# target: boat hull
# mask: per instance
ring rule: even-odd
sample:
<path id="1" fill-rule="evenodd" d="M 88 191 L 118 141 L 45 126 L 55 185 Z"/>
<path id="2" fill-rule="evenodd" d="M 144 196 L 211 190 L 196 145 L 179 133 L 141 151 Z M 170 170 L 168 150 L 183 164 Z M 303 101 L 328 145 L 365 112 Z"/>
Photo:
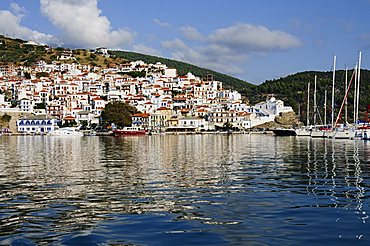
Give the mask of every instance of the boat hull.
<path id="1" fill-rule="evenodd" d="M 311 135 L 312 138 L 323 138 L 327 137 L 327 133 L 326 131 L 318 130 L 312 130 Z"/>
<path id="2" fill-rule="evenodd" d="M 293 129 L 273 129 L 272 132 L 277 136 L 295 136 L 297 135 L 295 130 Z"/>
<path id="3" fill-rule="evenodd" d="M 307 129 L 296 129 L 295 131 L 297 136 L 311 136 L 311 130 Z"/>
<path id="4" fill-rule="evenodd" d="M 327 134 L 329 135 L 326 137 L 330 138 L 341 139 L 354 139 L 356 134 L 356 132 L 354 130 L 350 129 L 346 129 L 342 130 L 340 128 L 339 130 L 329 131 Z"/>
<path id="5" fill-rule="evenodd" d="M 83 135 L 83 133 L 76 130 L 77 129 L 71 128 L 61 128 L 54 131 L 49 132 L 47 135 L 50 136 L 68 137 L 82 137 Z"/>
<path id="6" fill-rule="evenodd" d="M 145 130 L 114 130 L 113 132 L 115 136 L 131 136 L 142 135 L 146 135 L 147 133 L 147 131 Z"/>

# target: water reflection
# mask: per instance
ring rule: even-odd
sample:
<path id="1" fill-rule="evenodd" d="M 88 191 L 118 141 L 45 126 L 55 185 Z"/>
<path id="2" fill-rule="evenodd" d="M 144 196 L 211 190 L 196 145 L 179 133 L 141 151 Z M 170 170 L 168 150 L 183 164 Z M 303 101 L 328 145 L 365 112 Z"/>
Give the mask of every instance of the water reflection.
<path id="1" fill-rule="evenodd" d="M 360 217 L 364 224 L 368 218 L 367 214 L 363 207 L 362 201 L 365 196 L 365 187 L 363 175 L 366 174 L 361 170 L 365 168 L 368 174 L 368 168 L 363 166 L 359 153 L 361 148 L 363 148 L 363 142 L 356 141 L 346 142 L 337 142 L 329 140 L 310 140 L 307 145 L 307 173 L 308 179 L 307 194 L 315 196 L 317 202 L 315 206 L 345 207 L 347 209 L 351 209 L 355 210 L 357 214 L 361 214 Z M 364 157 L 367 151 L 365 147 L 363 151 Z"/>
<path id="2" fill-rule="evenodd" d="M 224 244 L 241 242 L 282 244 L 303 243 L 343 240 L 369 240 L 368 214 L 369 200 L 367 193 L 369 181 L 370 144 L 356 141 L 336 141 L 324 139 L 294 138 L 280 138 L 271 136 L 243 135 L 224 136 L 220 135 L 193 136 L 112 137 L 57 138 L 49 137 L 0 137 L 0 244 L 34 242 L 38 244 L 56 242 L 72 244 L 78 239 L 88 243 L 138 243 L 143 244 L 180 242 L 184 244 L 205 242 L 209 244 Z M 148 238 L 148 234 L 158 235 Z"/>

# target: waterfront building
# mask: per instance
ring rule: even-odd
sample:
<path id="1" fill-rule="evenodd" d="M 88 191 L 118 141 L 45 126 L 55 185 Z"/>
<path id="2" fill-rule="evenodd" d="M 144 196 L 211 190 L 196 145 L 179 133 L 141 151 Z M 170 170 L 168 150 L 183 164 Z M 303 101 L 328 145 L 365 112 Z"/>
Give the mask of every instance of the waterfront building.
<path id="1" fill-rule="evenodd" d="M 291 107 L 284 106 L 284 101 L 271 98 L 254 106 L 250 106 L 243 103 L 239 92 L 223 88 L 223 82 L 214 80 L 213 75 L 208 75 L 204 78 L 195 77 L 191 72 L 179 77 L 175 68 L 169 68 L 163 63 L 146 64 L 142 61 L 135 61 L 118 65 L 109 63 L 105 69 L 88 65 L 82 65 L 72 62 L 64 62 L 63 60 L 73 59 L 73 53 L 67 49 L 61 61 L 54 61 L 50 64 L 44 61 L 39 61 L 34 67 L 1 66 L 0 89 L 11 95 L 11 100 L 19 102 L 14 111 L 33 113 L 36 105 L 45 104 L 47 114 L 60 120 L 68 121 L 71 116 L 78 123 L 89 124 L 98 124 L 101 113 L 109 102 L 116 101 L 123 101 L 135 107 L 141 113 L 133 116 L 132 120 L 134 125 L 150 130 L 163 130 L 169 127 L 194 127 L 194 130 L 222 128 L 229 122 L 233 128 L 246 129 L 274 120 L 279 113 L 292 111 Z M 135 71 L 145 71 L 148 76 L 135 78 L 119 72 L 133 72 Z M 0 108 L 9 108 L 10 103 L 4 96 L 0 98 Z M 96 52 L 104 55 L 108 54 L 106 48 L 98 48 Z M 46 72 L 45 77 L 35 76 L 39 72 Z M 31 76 L 27 79 L 23 76 L 26 72 Z M 19 75 L 13 71 L 21 71 Z"/>
<path id="2" fill-rule="evenodd" d="M 58 119 L 49 117 L 45 115 L 36 115 L 34 116 L 30 116 L 22 118 L 18 120 L 17 121 L 17 128 L 18 132 L 22 133 L 31 134 L 45 134 L 58 128 L 58 124 L 59 120 Z"/>

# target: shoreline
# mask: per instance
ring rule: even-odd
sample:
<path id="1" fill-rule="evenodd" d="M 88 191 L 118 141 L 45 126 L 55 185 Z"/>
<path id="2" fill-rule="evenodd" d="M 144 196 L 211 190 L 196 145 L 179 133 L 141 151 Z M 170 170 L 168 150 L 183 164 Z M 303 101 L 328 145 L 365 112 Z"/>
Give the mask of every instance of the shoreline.
<path id="1" fill-rule="evenodd" d="M 271 131 L 249 131 L 231 132 L 223 131 L 215 132 L 211 131 L 209 132 L 170 132 L 152 133 L 146 134 L 146 136 L 165 135 L 231 135 L 248 134 L 246 135 L 253 134 L 268 134 L 270 135 L 274 133 Z M 3 136 L 49 136 L 48 134 L 24 133 L 2 133 L 1 135 L 0 133 L 0 137 Z M 97 132 L 96 134 L 92 135 L 83 135 L 87 137 L 96 136 L 114 136 L 113 132 Z"/>

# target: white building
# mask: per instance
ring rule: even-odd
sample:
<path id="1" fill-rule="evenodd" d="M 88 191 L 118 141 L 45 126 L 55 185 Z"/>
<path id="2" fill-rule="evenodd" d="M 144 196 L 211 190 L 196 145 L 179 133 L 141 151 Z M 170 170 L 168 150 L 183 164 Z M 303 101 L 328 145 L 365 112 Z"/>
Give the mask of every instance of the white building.
<path id="1" fill-rule="evenodd" d="M 34 101 L 31 100 L 26 98 L 22 98 L 20 101 L 20 110 L 24 112 L 32 112 L 33 110 L 34 105 Z"/>
<path id="2" fill-rule="evenodd" d="M 170 78 L 174 78 L 177 77 L 177 70 L 174 68 L 168 68 L 164 69 L 164 77 Z"/>
<path id="3" fill-rule="evenodd" d="M 50 118 L 45 116 L 46 115 L 40 115 L 38 116 L 32 116 L 25 118 L 17 120 L 17 128 L 18 132 L 22 133 L 26 133 L 30 134 L 34 133 L 45 134 L 58 128 L 58 120 L 54 118 Z"/>
<path id="4" fill-rule="evenodd" d="M 180 118 L 178 122 L 180 128 L 181 127 L 194 127 L 199 130 L 204 127 L 205 123 L 205 119 L 204 118 L 196 117 L 188 117 L 184 118 Z"/>
<path id="5" fill-rule="evenodd" d="M 262 102 L 255 105 L 254 108 L 262 111 L 262 110 L 272 115 L 278 115 L 281 113 L 289 112 L 293 112 L 293 111 L 292 107 L 288 106 L 284 106 L 284 102 L 281 100 L 277 100 L 273 97 L 272 97 L 268 100 L 265 101 L 267 102 Z"/>

